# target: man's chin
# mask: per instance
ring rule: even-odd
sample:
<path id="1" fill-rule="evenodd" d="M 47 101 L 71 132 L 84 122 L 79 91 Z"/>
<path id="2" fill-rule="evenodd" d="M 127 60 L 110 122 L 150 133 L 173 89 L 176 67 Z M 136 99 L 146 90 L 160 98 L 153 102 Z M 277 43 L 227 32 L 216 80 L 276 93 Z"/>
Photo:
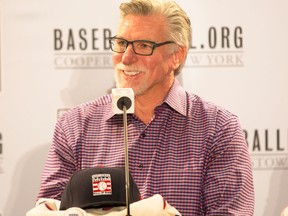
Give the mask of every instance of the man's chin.
<path id="1" fill-rule="evenodd" d="M 131 85 L 128 83 L 124 83 L 116 82 L 116 88 L 132 88 L 135 96 L 141 96 L 145 91 L 142 85 L 141 86 L 139 85 L 135 86 Z"/>

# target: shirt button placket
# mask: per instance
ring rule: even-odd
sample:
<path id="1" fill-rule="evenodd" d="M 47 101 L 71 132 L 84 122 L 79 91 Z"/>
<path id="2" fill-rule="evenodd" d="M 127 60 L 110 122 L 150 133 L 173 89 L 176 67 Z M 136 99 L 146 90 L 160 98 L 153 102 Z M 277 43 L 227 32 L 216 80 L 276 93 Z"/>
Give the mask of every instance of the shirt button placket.
<path id="1" fill-rule="evenodd" d="M 144 139 L 146 137 L 146 133 L 144 131 L 140 133 L 140 139 Z M 142 162 L 141 161 L 138 165 L 138 169 L 141 170 L 143 170 L 144 166 Z"/>
<path id="2" fill-rule="evenodd" d="M 138 166 L 139 170 L 142 170 L 144 167 L 142 163 L 139 163 Z"/>

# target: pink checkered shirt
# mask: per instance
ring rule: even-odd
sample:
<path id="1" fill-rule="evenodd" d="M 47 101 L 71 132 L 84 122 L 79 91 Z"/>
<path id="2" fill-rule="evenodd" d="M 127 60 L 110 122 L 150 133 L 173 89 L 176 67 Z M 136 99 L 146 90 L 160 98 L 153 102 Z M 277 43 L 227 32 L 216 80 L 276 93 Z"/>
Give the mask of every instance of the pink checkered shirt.
<path id="1" fill-rule="evenodd" d="M 155 109 L 155 115 L 147 126 L 131 113 L 128 116 L 129 166 L 130 172 L 139 188 L 143 198 L 149 197 L 155 194 L 160 194 L 173 206 L 185 216 L 212 215 L 241 215 L 246 216 L 253 215 L 254 207 L 254 192 L 250 158 L 242 130 L 237 117 L 221 107 L 205 102 L 199 97 L 183 90 L 176 79 L 164 102 Z M 51 198 L 60 199 L 63 190 L 73 172 L 80 169 L 96 166 L 124 166 L 124 146 L 123 115 L 113 115 L 111 103 L 112 99 L 111 95 L 106 95 L 94 101 L 83 104 L 71 109 L 60 117 L 56 125 L 53 140 L 41 179 L 41 186 L 39 191 L 38 198 Z"/>

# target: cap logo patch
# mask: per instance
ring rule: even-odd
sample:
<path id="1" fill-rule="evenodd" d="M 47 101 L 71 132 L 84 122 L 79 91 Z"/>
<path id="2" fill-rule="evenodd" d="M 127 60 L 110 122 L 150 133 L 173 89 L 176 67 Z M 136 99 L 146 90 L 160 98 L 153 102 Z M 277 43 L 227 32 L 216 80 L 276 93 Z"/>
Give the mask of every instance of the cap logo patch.
<path id="1" fill-rule="evenodd" d="M 111 195 L 112 193 L 112 189 L 111 178 L 110 174 L 95 174 L 93 175 L 92 176 L 92 182 L 93 192 L 93 196 L 104 195 Z"/>

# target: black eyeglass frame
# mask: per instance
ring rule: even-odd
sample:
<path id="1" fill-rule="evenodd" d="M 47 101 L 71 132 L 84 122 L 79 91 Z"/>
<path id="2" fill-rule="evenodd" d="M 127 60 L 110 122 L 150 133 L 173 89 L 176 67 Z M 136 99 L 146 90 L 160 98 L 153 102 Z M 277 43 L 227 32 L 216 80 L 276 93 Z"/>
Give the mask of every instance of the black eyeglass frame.
<path id="1" fill-rule="evenodd" d="M 143 56 L 151 56 L 153 53 L 155 48 L 168 44 L 175 43 L 174 41 L 168 41 L 157 43 L 153 41 L 145 40 L 139 40 L 129 41 L 123 38 L 120 38 L 116 36 L 109 38 L 110 48 L 113 52 L 120 53 L 124 53 L 127 49 L 130 43 L 132 46 L 132 48 L 135 54 Z M 151 52 L 152 53 L 146 54 L 137 53 L 134 48 L 134 42 L 138 42 L 151 43 L 152 47 Z M 118 39 L 126 42 L 126 46 L 124 50 L 123 51 L 119 51 L 113 50 L 112 40 L 115 40 L 113 39 Z"/>

